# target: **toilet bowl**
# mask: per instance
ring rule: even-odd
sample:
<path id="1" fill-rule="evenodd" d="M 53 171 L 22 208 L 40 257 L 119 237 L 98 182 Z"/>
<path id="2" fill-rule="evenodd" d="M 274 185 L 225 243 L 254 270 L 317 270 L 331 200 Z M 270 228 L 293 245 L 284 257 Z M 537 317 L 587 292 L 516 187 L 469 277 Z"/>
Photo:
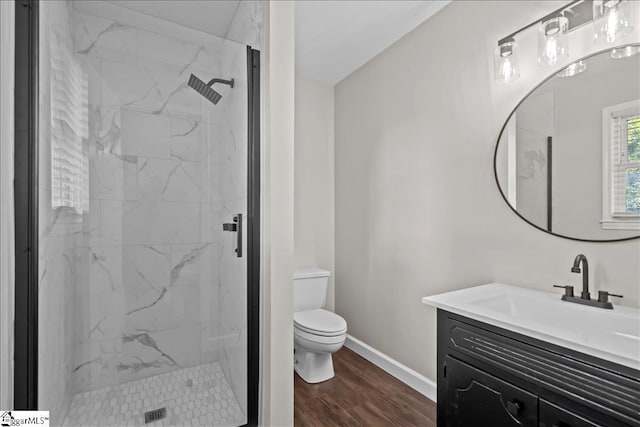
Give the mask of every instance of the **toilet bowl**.
<path id="1" fill-rule="evenodd" d="M 326 291 L 328 283 L 329 271 L 315 268 L 296 270 L 294 276 L 294 371 L 307 383 L 318 383 L 331 379 L 335 375 L 331 356 L 342 347 L 346 338 L 347 325 L 345 320 L 340 316 L 323 308 L 326 301 Z"/>

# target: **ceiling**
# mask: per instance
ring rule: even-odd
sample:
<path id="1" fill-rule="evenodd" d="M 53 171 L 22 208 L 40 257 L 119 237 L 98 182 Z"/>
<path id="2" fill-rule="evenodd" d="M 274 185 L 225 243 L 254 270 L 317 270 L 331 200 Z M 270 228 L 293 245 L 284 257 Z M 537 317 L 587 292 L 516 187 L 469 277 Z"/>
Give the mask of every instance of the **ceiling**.
<path id="1" fill-rule="evenodd" d="M 193 0 L 183 0 L 179 1 L 171 0 L 106 0 L 112 3 L 148 15 L 215 35 L 221 37 L 225 37 L 241 0 L 217 0 L 213 1 Z"/>
<path id="2" fill-rule="evenodd" d="M 448 4 L 450 0 L 297 0 L 295 4 L 296 32 L 296 74 L 332 85 L 337 83 L 380 53 Z M 107 0 L 111 3 L 142 13 L 222 37 L 226 36 L 241 0 L 153 0 Z"/>
<path id="3" fill-rule="evenodd" d="M 295 20 L 296 30 L 296 73 L 304 77 L 333 85 L 340 81 L 394 43 L 449 3 L 448 0 L 431 1 L 387 0 L 305 0 L 296 2 Z"/>

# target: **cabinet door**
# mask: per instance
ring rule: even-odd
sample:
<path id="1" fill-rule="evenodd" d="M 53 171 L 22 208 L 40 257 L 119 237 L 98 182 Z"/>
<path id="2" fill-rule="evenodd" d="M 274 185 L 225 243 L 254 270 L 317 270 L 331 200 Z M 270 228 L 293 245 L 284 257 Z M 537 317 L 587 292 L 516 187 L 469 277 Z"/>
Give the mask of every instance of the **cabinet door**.
<path id="1" fill-rule="evenodd" d="M 592 427 L 599 426 L 601 425 L 592 422 L 579 415 L 564 409 L 542 399 L 539 402 L 540 407 L 539 418 L 539 427 Z"/>
<path id="2" fill-rule="evenodd" d="M 537 426 L 538 404 L 537 396 L 449 356 L 446 356 L 446 406 L 447 420 L 446 425 L 463 427 L 482 426 L 500 427 L 505 426 Z"/>

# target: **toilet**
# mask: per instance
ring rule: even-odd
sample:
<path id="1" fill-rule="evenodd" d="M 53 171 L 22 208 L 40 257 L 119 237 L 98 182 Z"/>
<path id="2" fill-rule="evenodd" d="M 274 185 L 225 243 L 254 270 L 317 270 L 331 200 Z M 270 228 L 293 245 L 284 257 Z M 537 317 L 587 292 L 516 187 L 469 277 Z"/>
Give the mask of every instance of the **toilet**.
<path id="1" fill-rule="evenodd" d="M 319 268 L 306 268 L 295 270 L 293 279 L 294 319 L 294 370 L 306 383 L 318 383 L 331 379 L 334 375 L 332 355 L 342 347 L 346 339 L 347 325 L 345 320 L 340 316 L 330 311 L 324 309 L 330 272 Z"/>

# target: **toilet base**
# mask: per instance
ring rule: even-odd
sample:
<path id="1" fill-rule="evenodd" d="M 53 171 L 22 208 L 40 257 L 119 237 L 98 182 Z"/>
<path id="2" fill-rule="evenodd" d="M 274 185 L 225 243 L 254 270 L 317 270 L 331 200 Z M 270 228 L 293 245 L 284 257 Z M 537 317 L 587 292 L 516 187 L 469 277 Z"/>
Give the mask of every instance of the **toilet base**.
<path id="1" fill-rule="evenodd" d="M 310 352 L 300 348 L 299 346 L 295 346 L 294 363 L 295 372 L 307 383 L 319 383 L 331 379 L 335 376 L 332 360 L 331 353 L 318 353 Z"/>

